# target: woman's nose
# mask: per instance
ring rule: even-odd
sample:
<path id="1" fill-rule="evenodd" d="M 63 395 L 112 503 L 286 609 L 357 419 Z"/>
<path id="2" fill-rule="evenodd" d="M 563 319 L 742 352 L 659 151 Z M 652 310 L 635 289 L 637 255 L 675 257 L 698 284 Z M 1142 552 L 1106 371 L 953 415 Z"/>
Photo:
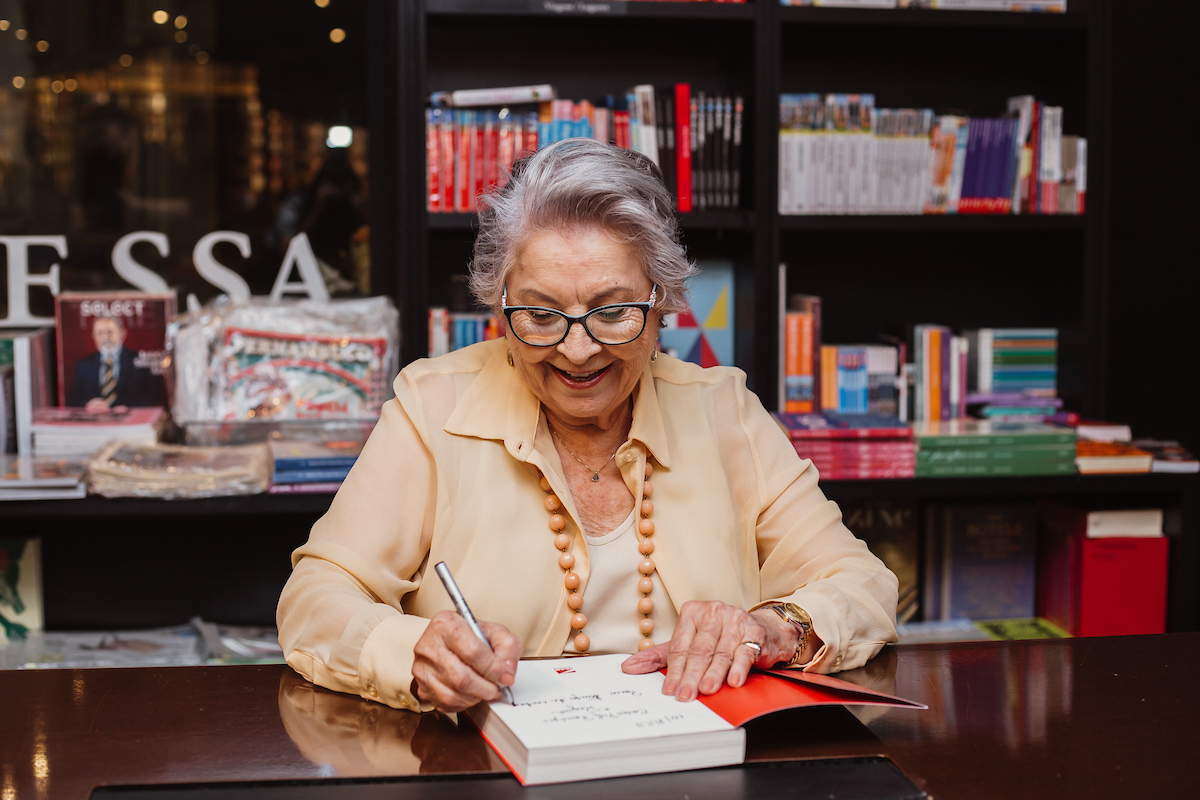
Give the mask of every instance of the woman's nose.
<path id="1" fill-rule="evenodd" d="M 566 337 L 558 346 L 559 351 L 574 363 L 583 363 L 601 348 L 588 334 L 584 327 L 582 322 L 576 322 L 571 325 Z"/>

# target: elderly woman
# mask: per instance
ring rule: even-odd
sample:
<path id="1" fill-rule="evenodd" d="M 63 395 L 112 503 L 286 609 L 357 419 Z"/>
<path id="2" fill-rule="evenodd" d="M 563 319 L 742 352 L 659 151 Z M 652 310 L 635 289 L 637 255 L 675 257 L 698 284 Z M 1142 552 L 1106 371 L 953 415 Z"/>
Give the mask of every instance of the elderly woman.
<path id="1" fill-rule="evenodd" d="M 395 394 L 330 508 L 293 556 L 294 569 L 277 609 L 280 637 L 289 665 L 316 684 L 402 708 L 456 710 L 499 697 L 498 686 L 512 685 L 520 656 L 628 652 L 627 673 L 667 669 L 663 690 L 683 701 L 743 683 L 751 667 L 789 666 L 823 673 L 861 666 L 893 638 L 897 580 L 842 524 L 839 509 L 819 491 L 817 471 L 798 455 L 735 368 L 704 369 L 657 352 L 655 340 L 665 314 L 684 308 L 685 280 L 693 270 L 680 246 L 670 198 L 653 163 L 630 151 L 579 138 L 549 146 L 519 164 L 510 182 L 482 208 L 470 283 L 477 300 L 508 318 L 508 337 L 407 366 L 395 380 Z M 471 633 L 431 570 L 446 561 L 491 642 L 491 650 Z"/>

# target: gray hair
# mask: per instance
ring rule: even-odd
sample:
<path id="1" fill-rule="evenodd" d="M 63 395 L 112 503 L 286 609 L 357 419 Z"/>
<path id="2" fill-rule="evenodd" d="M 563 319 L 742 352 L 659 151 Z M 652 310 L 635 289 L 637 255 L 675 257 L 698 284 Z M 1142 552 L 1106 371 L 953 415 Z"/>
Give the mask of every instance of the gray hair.
<path id="1" fill-rule="evenodd" d="M 573 138 L 554 143 L 514 163 L 511 178 L 503 188 L 479 198 L 479 229 L 469 270 L 469 287 L 479 304 L 498 311 L 505 281 L 523 247 L 534 234 L 549 231 L 562 232 L 583 227 L 600 229 L 635 248 L 646 277 L 659 286 L 658 311 L 663 314 L 686 309 L 686 279 L 697 271 L 681 245 L 671 197 L 656 163 L 642 154 L 587 138 Z"/>

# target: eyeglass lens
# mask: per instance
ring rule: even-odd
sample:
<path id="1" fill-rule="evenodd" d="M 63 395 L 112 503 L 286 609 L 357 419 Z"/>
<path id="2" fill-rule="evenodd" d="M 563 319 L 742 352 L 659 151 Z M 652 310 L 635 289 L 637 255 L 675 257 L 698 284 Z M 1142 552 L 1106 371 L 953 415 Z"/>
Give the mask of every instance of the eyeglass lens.
<path id="1" fill-rule="evenodd" d="M 644 309 L 639 307 L 598 308 L 584 317 L 583 323 L 590 335 L 600 343 L 613 345 L 631 342 L 639 336 L 644 328 L 646 316 Z M 545 346 L 556 344 L 565 338 L 570 323 L 566 317 L 551 310 L 520 310 L 512 313 L 510 320 L 513 331 L 520 339 L 530 345 Z"/>

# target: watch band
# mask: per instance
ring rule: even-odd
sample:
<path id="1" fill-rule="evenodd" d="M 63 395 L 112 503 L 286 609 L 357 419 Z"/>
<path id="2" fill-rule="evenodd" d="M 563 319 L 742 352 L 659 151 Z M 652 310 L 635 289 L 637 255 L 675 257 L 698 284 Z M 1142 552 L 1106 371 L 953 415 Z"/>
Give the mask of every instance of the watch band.
<path id="1" fill-rule="evenodd" d="M 800 634 L 796 650 L 788 661 L 777 664 L 775 668 L 791 668 L 802 662 L 802 658 L 808 646 L 812 630 L 811 618 L 806 611 L 792 603 L 774 602 L 761 607 L 773 609 L 783 620 L 795 626 Z"/>

